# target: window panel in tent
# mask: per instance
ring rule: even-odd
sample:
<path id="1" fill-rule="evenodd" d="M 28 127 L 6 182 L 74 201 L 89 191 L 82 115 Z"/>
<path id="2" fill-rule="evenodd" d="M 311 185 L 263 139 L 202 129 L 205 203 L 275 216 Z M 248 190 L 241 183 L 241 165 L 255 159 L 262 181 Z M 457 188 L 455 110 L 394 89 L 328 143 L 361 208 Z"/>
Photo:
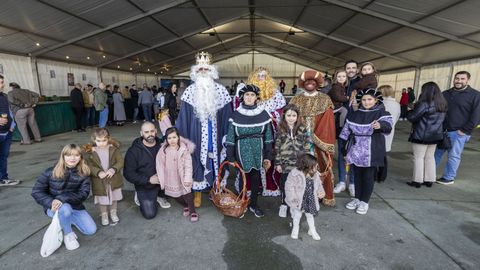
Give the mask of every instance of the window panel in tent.
<path id="1" fill-rule="evenodd" d="M 458 61 L 453 63 L 453 70 L 452 74 L 454 74 L 459 71 L 468 71 L 471 75 L 470 81 L 469 82 L 470 86 L 480 91 L 480 58 L 477 58 L 473 59 L 461 61 Z"/>
<path id="2" fill-rule="evenodd" d="M 8 92 L 10 90 L 9 83 L 14 82 L 18 83 L 22 88 L 25 88 L 35 92 L 39 92 L 38 86 L 34 79 L 32 71 L 33 69 L 31 61 L 29 57 L 5 54 L 0 53 L 0 65 L 2 66 L 0 71 L 3 76 L 4 74 L 5 88 L 4 92 Z"/>
<path id="3" fill-rule="evenodd" d="M 449 88 L 449 82 L 451 79 L 451 70 L 452 72 L 451 64 L 447 63 L 446 64 L 442 64 L 424 67 L 425 68 L 421 68 L 420 75 L 419 84 L 420 88 L 424 83 L 431 81 L 437 83 L 442 91 Z"/>

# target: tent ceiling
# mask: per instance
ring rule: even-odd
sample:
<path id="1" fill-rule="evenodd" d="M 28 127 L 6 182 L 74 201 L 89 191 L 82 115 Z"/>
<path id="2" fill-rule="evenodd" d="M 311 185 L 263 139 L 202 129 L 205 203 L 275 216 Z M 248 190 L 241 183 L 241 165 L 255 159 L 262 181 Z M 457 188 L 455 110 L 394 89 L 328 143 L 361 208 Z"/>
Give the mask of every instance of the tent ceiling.
<path id="1" fill-rule="evenodd" d="M 212 53 L 216 61 L 253 51 L 271 55 L 317 69 L 333 71 L 349 59 L 360 61 L 374 61 L 381 71 L 420 66 L 433 63 L 480 56 L 480 21 L 477 16 L 480 11 L 480 1 L 474 0 L 269 0 L 231 0 L 227 1 L 207 0 L 102 0 L 76 1 L 49 0 L 27 0 L 23 1 L 5 1 L 0 12 L 0 51 L 14 53 L 136 72 L 155 72 L 173 75 L 186 71 L 194 61 L 194 54 L 201 49 Z"/>

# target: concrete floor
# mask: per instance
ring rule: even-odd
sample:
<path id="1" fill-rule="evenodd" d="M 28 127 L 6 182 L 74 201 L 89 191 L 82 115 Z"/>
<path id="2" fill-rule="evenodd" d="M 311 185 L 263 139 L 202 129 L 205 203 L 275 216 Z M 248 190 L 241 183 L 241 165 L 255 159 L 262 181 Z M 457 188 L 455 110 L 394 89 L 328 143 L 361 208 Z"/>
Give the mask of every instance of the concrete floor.
<path id="1" fill-rule="evenodd" d="M 39 253 L 43 234 L 50 221 L 30 196 L 31 189 L 37 176 L 46 168 L 54 165 L 60 150 L 66 143 L 84 143 L 88 141 L 89 134 L 72 132 L 44 138 L 45 142 L 24 147 L 16 143 L 12 146 L 9 161 L 9 173 L 12 177 L 24 180 L 18 187 L 0 187 L 0 269 L 246 269 L 480 269 L 480 179 L 477 160 L 480 152 L 479 129 L 466 146 L 456 182 L 450 186 L 435 185 L 431 188 L 414 189 L 406 185 L 412 175 L 411 156 L 411 147 L 407 140 L 409 123 L 399 122 L 392 151 L 389 156 L 389 178 L 385 183 L 376 185 L 369 212 L 366 216 L 360 216 L 344 208 L 344 204 L 350 199 L 346 193 L 339 194 L 336 208 L 323 208 L 316 218 L 316 225 L 323 240 L 317 242 L 308 237 L 306 221 L 302 220 L 299 240 L 290 239 L 289 220 L 277 217 L 279 198 L 261 198 L 260 203 L 266 212 L 266 217 L 262 219 L 253 218 L 250 213 L 240 220 L 222 216 L 204 197 L 204 205 L 199 209 L 200 221 L 193 225 L 181 215 L 182 208 L 172 200 L 172 208 L 160 211 L 155 219 L 147 221 L 142 218 L 137 207 L 133 202 L 133 186 L 127 183 L 124 190 L 125 199 L 119 205 L 120 224 L 103 228 L 99 223 L 98 211 L 94 208 L 91 197 L 85 204 L 99 226 L 98 232 L 92 237 L 79 236 L 80 249 L 68 252 L 63 246 L 48 258 L 42 258 Z M 138 132 L 139 126 L 130 124 L 123 127 L 112 127 L 112 134 L 121 141 L 124 153 Z"/>

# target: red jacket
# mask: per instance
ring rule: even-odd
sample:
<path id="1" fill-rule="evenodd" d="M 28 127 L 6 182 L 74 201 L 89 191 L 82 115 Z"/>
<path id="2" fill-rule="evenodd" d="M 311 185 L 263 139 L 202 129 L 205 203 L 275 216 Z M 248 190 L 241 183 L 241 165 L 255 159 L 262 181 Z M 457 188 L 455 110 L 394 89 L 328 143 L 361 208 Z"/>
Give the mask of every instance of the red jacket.
<path id="1" fill-rule="evenodd" d="M 407 92 L 404 93 L 403 92 L 401 97 L 400 104 L 402 106 L 407 106 L 409 103 L 409 97 Z"/>

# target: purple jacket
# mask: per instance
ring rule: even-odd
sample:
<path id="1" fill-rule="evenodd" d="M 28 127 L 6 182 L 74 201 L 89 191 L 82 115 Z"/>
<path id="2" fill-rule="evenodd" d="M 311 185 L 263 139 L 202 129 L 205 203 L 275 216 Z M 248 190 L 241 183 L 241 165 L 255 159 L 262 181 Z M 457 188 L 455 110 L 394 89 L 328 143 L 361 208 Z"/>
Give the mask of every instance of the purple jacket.
<path id="1" fill-rule="evenodd" d="M 358 167 L 375 167 L 384 166 L 384 159 L 386 154 L 385 141 L 385 135 L 387 135 L 391 132 L 392 126 L 392 116 L 381 106 L 375 106 L 374 108 L 367 110 L 361 108 L 348 116 L 346 122 L 340 135 L 340 139 L 347 141 L 346 146 L 346 163 L 353 164 Z M 374 121 L 379 121 L 381 128 L 377 130 L 372 129 L 372 125 Z"/>

